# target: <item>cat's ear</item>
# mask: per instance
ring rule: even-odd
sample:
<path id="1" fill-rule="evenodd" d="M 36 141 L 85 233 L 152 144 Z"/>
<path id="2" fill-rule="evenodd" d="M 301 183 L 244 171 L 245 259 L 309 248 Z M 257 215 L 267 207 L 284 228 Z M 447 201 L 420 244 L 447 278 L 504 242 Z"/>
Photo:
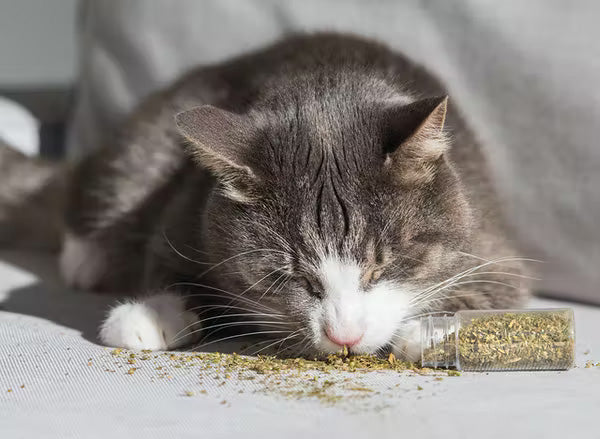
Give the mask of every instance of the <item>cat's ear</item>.
<path id="1" fill-rule="evenodd" d="M 250 202 L 254 199 L 257 177 L 250 167 L 246 164 L 247 150 L 254 133 L 254 129 L 247 117 L 237 114 L 209 105 L 205 105 L 177 114 L 175 118 L 176 125 L 179 131 L 189 143 L 188 149 L 194 159 L 202 166 L 212 172 L 222 185 L 226 196 L 240 202 Z"/>
<path id="2" fill-rule="evenodd" d="M 447 96 L 423 99 L 410 104 L 392 108 L 387 111 L 386 116 L 388 136 L 385 165 L 400 181 L 407 184 L 428 182 L 433 178 L 436 167 L 442 156 L 449 148 L 449 142 L 444 132 L 444 125 L 447 109 Z"/>

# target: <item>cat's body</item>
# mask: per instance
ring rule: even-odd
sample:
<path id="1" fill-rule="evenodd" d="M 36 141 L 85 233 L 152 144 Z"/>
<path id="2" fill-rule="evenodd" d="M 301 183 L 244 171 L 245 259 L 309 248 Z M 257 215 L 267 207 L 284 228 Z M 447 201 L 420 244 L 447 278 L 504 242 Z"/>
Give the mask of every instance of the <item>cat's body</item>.
<path id="1" fill-rule="evenodd" d="M 102 327 L 101 338 L 108 344 L 135 348 L 168 349 L 192 341 L 198 315 L 209 318 L 202 325 L 218 332 L 226 327 L 284 338 L 309 351 L 330 352 L 348 344 L 354 352 L 371 353 L 390 345 L 410 357 L 414 349 L 409 317 L 425 312 L 469 308 L 502 308 L 518 306 L 528 295 L 518 260 L 496 265 L 485 262 L 518 255 L 509 244 L 480 148 L 452 106 L 446 112 L 445 89 L 421 68 L 383 46 L 354 37 L 329 35 L 292 38 L 275 46 L 223 64 L 194 71 L 163 92 L 154 95 L 135 112 L 113 143 L 93 154 L 75 169 L 67 211 L 67 231 L 60 264 L 68 283 L 81 288 L 160 295 L 116 307 Z M 237 315 L 217 327 L 214 312 Z M 183 312 L 183 306 L 201 313 Z M 447 281 L 461 272 L 465 277 Z"/>

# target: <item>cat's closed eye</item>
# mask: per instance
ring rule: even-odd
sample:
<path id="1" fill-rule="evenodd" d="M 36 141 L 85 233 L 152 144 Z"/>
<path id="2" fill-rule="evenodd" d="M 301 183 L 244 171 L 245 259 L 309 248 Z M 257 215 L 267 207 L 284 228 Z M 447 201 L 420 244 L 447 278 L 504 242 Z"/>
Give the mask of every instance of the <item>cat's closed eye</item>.
<path id="1" fill-rule="evenodd" d="M 370 281 L 372 282 L 376 282 L 381 276 L 383 272 L 383 270 L 381 269 L 377 269 L 372 272 Z"/>
<path id="2" fill-rule="evenodd" d="M 323 292 L 322 288 L 314 282 L 311 282 L 308 278 L 304 277 L 299 278 L 299 279 L 302 286 L 312 297 L 317 297 L 315 298 L 322 299 L 323 297 Z"/>
<path id="3" fill-rule="evenodd" d="M 374 268 L 366 270 L 362 277 L 362 284 L 363 284 L 365 288 L 370 286 L 377 282 L 381 277 L 383 273 L 383 269 L 381 268 Z"/>

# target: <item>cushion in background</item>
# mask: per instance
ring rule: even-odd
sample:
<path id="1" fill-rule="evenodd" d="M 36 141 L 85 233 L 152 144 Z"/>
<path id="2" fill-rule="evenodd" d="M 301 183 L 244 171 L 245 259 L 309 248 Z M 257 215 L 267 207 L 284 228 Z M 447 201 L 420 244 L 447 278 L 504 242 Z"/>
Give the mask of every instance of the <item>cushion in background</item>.
<path id="1" fill-rule="evenodd" d="M 158 87 L 162 87 L 193 65 L 216 62 L 265 44 L 289 32 L 305 30 L 333 30 L 348 31 L 376 37 L 427 66 L 447 83 L 452 98 L 462 107 L 483 142 L 492 164 L 495 181 L 520 240 L 524 245 L 523 254 L 544 260 L 540 289 L 558 296 L 600 303 L 600 293 L 594 288 L 600 285 L 600 147 L 595 124 L 600 118 L 600 97 L 596 80 L 600 75 L 600 29 L 597 25 L 600 5 L 591 0 L 578 2 L 577 6 L 541 0 L 525 2 L 502 2 L 487 0 L 378 1 L 374 2 L 322 0 L 289 1 L 271 0 L 179 0 L 175 3 L 157 0 L 102 0 L 83 2 L 80 37 L 82 58 L 80 88 L 68 146 L 71 157 L 97 147 L 139 100 Z"/>

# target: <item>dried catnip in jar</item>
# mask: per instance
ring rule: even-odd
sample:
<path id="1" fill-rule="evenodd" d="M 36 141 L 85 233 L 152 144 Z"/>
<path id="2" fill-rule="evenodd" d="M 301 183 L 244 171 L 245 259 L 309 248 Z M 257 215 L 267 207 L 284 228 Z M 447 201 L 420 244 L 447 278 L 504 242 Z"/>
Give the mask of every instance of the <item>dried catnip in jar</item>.
<path id="1" fill-rule="evenodd" d="M 542 310 L 468 310 L 460 311 L 453 315 L 440 317 L 428 316 L 421 319 L 421 350 L 423 367 L 455 368 L 459 370 L 470 371 L 543 370 L 563 370 L 571 368 L 574 364 L 575 331 L 573 311 L 569 309 L 544 309 Z"/>

